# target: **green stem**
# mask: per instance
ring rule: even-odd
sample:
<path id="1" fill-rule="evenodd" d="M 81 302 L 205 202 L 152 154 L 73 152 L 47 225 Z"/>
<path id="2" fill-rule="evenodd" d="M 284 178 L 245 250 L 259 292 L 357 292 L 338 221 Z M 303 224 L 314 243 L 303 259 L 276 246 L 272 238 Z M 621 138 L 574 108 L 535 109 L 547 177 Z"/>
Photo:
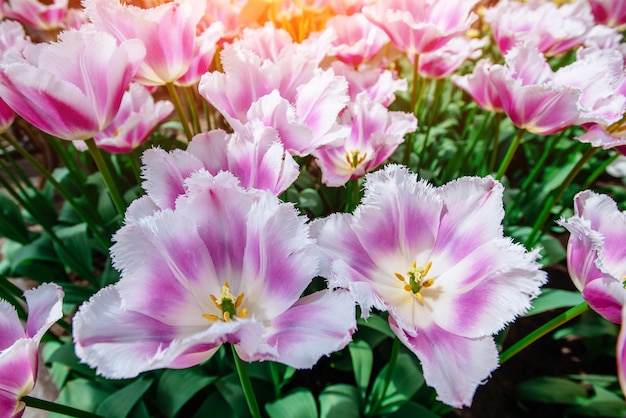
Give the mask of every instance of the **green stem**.
<path id="1" fill-rule="evenodd" d="M 418 94 L 419 74 L 418 75 L 419 55 L 417 54 L 414 55 L 413 75 L 411 97 L 410 104 L 410 108 L 416 116 L 417 110 L 416 108 L 418 100 L 417 98 Z M 409 134 L 407 137 L 405 152 L 403 161 L 406 166 L 409 166 L 410 162 L 410 156 L 412 152 L 413 144 L 413 134 Z"/>
<path id="2" fill-rule="evenodd" d="M 201 128 L 197 110 L 196 111 L 196 107 L 194 93 L 191 87 L 185 87 L 184 91 L 186 103 L 190 113 L 192 121 L 192 125 L 194 130 L 194 134 L 197 134 L 201 132 Z"/>
<path id="3" fill-rule="evenodd" d="M 126 205 L 114 180 L 107 164 L 100 150 L 96 145 L 94 139 L 87 139 L 85 142 L 92 156 L 96 165 L 102 176 L 110 196 L 118 212 L 123 220 L 126 207 Z"/>
<path id="4" fill-rule="evenodd" d="M 384 400 L 391 382 L 397 361 L 400 347 L 401 343 L 398 338 L 394 338 L 394 342 L 393 344 L 389 362 L 388 364 L 382 391 L 379 396 L 370 410 L 368 415 L 372 415 L 376 413 L 382 404 Z"/>
<path id="5" fill-rule="evenodd" d="M 536 244 L 540 232 L 548 218 L 553 207 L 561 198 L 569 186 L 584 166 L 593 156 L 599 149 L 591 146 L 572 169 L 557 191 L 549 196 L 544 205 L 540 214 L 532 228 L 532 230 L 525 244 L 526 248 L 531 248 Z"/>
<path id="6" fill-rule="evenodd" d="M 360 192 L 359 179 L 348 180 L 347 186 L 348 192 L 346 208 L 346 213 L 352 213 L 358 204 L 360 200 Z"/>
<path id="7" fill-rule="evenodd" d="M 502 364 L 521 351 L 542 337 L 563 324 L 589 310 L 589 306 L 586 301 L 581 303 L 571 308 L 549 321 L 526 336 L 501 353 L 500 358 L 500 363 Z"/>
<path id="8" fill-rule="evenodd" d="M 39 409 L 47 411 L 66 415 L 67 416 L 81 418 L 102 418 L 102 417 L 94 413 L 89 412 L 53 402 L 48 401 L 28 396 L 25 396 L 20 399 L 29 407 Z"/>
<path id="9" fill-rule="evenodd" d="M 183 108 L 175 86 L 171 83 L 168 83 L 165 85 L 167 89 L 173 104 L 179 117 L 185 133 L 188 142 L 190 142 L 193 136 L 190 128 L 188 119 Z"/>
<path id="10" fill-rule="evenodd" d="M 251 382 L 245 363 L 240 359 L 233 344 L 231 347 L 236 367 L 242 387 L 250 412 L 253 418 L 261 418 L 261 414 Z"/>
<path id="11" fill-rule="evenodd" d="M 498 181 L 502 178 L 510 164 L 516 151 L 519 146 L 526 131 L 519 127 L 518 131 L 510 145 L 502 162 L 499 168 L 495 177 Z"/>
<path id="12" fill-rule="evenodd" d="M 495 167 L 499 146 L 500 126 L 502 119 L 502 113 L 496 113 L 495 116 L 494 129 L 492 151 L 490 156 L 488 172 L 492 172 Z"/>
<path id="13" fill-rule="evenodd" d="M 35 158 L 26 150 L 22 147 L 16 139 L 11 135 L 6 133 L 2 136 L 21 154 L 40 174 L 47 181 L 61 194 L 72 207 L 79 216 L 79 217 L 85 221 L 92 232 L 103 248 L 107 249 L 111 243 L 104 236 L 97 227 L 97 223 L 90 214 L 82 209 L 63 185 L 57 181 L 47 169 Z"/>
<path id="14" fill-rule="evenodd" d="M 621 154 L 618 152 L 614 152 L 614 154 L 599 165 L 594 171 L 587 179 L 581 188 L 583 190 L 589 188 L 594 181 L 605 171 L 607 167 L 617 159 Z"/>
<path id="15" fill-rule="evenodd" d="M 274 362 L 269 362 L 270 371 L 274 388 L 274 393 L 276 401 L 280 398 L 281 394 L 281 382 L 280 375 L 277 364 Z"/>

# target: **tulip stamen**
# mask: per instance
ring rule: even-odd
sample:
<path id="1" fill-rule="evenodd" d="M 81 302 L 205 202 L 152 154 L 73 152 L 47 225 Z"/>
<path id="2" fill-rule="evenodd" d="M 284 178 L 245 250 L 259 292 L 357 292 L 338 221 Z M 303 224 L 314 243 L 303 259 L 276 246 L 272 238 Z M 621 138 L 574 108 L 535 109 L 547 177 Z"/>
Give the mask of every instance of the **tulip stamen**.
<path id="1" fill-rule="evenodd" d="M 212 294 L 209 295 L 216 308 L 221 311 L 222 315 L 221 316 L 210 314 L 203 314 L 202 317 L 212 322 L 216 322 L 218 320 L 223 320 L 224 322 L 228 322 L 234 318 L 246 318 L 248 312 L 246 308 L 238 309 L 241 307 L 244 297 L 244 293 L 242 292 L 236 297 L 231 293 L 228 281 L 225 281 L 220 292 L 219 298 Z"/>
<path id="2" fill-rule="evenodd" d="M 434 284 L 435 280 L 434 278 L 427 278 L 429 272 L 432 266 L 432 262 L 430 260 L 425 267 L 417 267 L 415 260 L 407 272 L 408 280 L 401 274 L 397 272 L 394 273 L 395 277 L 405 283 L 403 287 L 404 290 L 412 293 L 421 305 L 423 302 L 423 296 L 421 292 L 424 288 L 429 288 Z"/>

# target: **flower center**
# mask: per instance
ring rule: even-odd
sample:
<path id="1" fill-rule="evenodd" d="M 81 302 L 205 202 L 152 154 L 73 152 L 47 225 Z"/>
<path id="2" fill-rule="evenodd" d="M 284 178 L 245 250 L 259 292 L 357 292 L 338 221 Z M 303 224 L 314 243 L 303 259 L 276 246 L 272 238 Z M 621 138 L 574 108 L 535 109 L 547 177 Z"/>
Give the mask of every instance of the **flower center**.
<path id="1" fill-rule="evenodd" d="M 349 152 L 347 152 L 346 151 L 345 158 L 349 165 L 355 169 L 367 158 L 367 153 L 363 153 L 362 156 L 358 150 L 353 150 Z"/>
<path id="2" fill-rule="evenodd" d="M 220 293 L 219 298 L 211 294 L 210 297 L 215 305 L 222 313 L 221 317 L 217 315 L 209 314 L 203 314 L 202 317 L 212 322 L 220 320 L 227 322 L 234 318 L 245 318 L 247 315 L 247 309 L 245 308 L 240 309 L 244 297 L 244 293 L 242 292 L 235 298 L 233 294 L 230 291 L 230 286 L 227 280 L 225 281 Z"/>
<path id="3" fill-rule="evenodd" d="M 429 288 L 434 284 L 435 278 L 427 278 L 428 273 L 433 263 L 429 261 L 425 267 L 417 267 L 415 260 L 407 272 L 408 279 L 400 273 L 396 272 L 394 274 L 400 281 L 404 282 L 404 290 L 413 294 L 420 304 L 423 303 L 423 296 L 421 292 L 424 288 Z"/>

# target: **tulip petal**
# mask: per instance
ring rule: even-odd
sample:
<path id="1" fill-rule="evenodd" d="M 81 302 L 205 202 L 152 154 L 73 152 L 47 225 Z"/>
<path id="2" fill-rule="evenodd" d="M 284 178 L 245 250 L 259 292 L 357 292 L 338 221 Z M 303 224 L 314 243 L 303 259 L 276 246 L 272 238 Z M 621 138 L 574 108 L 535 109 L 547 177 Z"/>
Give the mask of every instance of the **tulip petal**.
<path id="1" fill-rule="evenodd" d="M 490 374 L 498 365 L 498 352 L 492 337 L 487 337 L 476 339 L 470 339 L 451 334 L 433 324 L 430 328 L 419 329 L 417 333 L 399 328 L 394 319 L 390 315 L 389 322 L 392 330 L 401 341 L 418 356 L 422 365 L 424 376 L 428 385 L 436 389 L 438 399 L 447 404 L 458 408 L 471 405 L 472 399 L 477 388 Z"/>

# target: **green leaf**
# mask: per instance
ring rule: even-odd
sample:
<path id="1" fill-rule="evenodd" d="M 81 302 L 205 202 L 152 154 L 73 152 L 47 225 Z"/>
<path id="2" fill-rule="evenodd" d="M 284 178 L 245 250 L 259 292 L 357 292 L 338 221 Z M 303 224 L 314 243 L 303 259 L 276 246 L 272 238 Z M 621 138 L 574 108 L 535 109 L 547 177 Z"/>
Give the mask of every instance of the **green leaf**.
<path id="1" fill-rule="evenodd" d="M 84 379 L 76 379 L 67 383 L 61 390 L 59 396 L 56 401 L 57 403 L 90 412 L 94 412 L 102 402 L 114 392 L 114 388 L 107 384 Z M 48 418 L 67 418 L 64 414 L 50 413 Z"/>
<path id="2" fill-rule="evenodd" d="M 194 418 L 220 417 L 224 417 L 235 418 L 236 416 L 229 405 L 220 393 L 216 391 L 209 396 L 198 409 L 194 414 Z M 243 416 L 250 416 L 248 414 Z"/>
<path id="3" fill-rule="evenodd" d="M 596 315 L 588 320 L 583 321 L 569 327 L 559 329 L 553 333 L 553 339 L 559 339 L 566 338 L 570 336 L 576 336 L 584 338 L 588 338 L 606 336 L 617 336 L 619 329 L 618 325 L 608 321 L 598 315 Z"/>
<path id="4" fill-rule="evenodd" d="M 348 347 L 352 363 L 352 367 L 355 377 L 355 381 L 360 392 L 361 398 L 364 399 L 369 383 L 372 371 L 373 363 L 373 352 L 367 342 L 362 340 L 354 340 Z"/>
<path id="5" fill-rule="evenodd" d="M 27 229 L 19 208 L 15 202 L 4 193 L 0 193 L 0 236 L 25 244 L 29 242 L 30 233 Z"/>
<path id="6" fill-rule="evenodd" d="M 139 379 L 131 383 L 107 397 L 98 407 L 96 410 L 96 414 L 111 418 L 124 417 L 128 416 L 134 407 L 153 383 L 152 379 L 139 378 Z"/>
<path id="7" fill-rule="evenodd" d="M 361 407 L 360 405 L 359 390 L 354 386 L 346 384 L 337 384 L 326 387 L 319 396 L 320 408 L 320 418 L 359 418 Z"/>
<path id="8" fill-rule="evenodd" d="M 584 302 L 581 293 L 577 291 L 569 291 L 560 289 L 544 288 L 539 296 L 532 301 L 532 308 L 527 312 L 525 316 L 534 315 L 554 309 L 572 307 Z"/>
<path id="9" fill-rule="evenodd" d="M 197 393 L 217 380 L 218 376 L 207 376 L 200 367 L 183 369 L 168 369 L 164 371 L 159 380 L 156 392 L 160 407 L 165 412 L 167 416 L 175 416 L 184 405 Z"/>
<path id="10" fill-rule="evenodd" d="M 552 403 L 574 405 L 579 405 L 589 397 L 586 389 L 580 384 L 567 379 L 555 377 L 549 377 L 545 376 L 528 380 L 521 383 L 517 386 L 515 391 L 517 398 L 523 401 L 528 401 L 544 403 Z"/>
<path id="11" fill-rule="evenodd" d="M 85 364 L 81 363 L 75 353 L 73 342 L 69 341 L 54 351 L 47 360 L 47 362 L 54 363 L 58 363 L 66 367 L 79 373 L 83 376 L 87 376 L 95 379 L 95 371 Z"/>
<path id="12" fill-rule="evenodd" d="M 587 405 L 568 408 L 566 412 L 569 415 L 597 417 L 608 417 L 623 418 L 626 414 L 626 402 L 622 401 L 608 401 L 604 402 L 594 402 Z"/>
<path id="13" fill-rule="evenodd" d="M 247 402 L 237 373 L 232 373 L 220 379 L 215 383 L 218 390 L 229 405 L 232 411 L 239 416 L 245 416 L 249 415 Z M 255 393 L 258 398 L 258 394 L 255 389 Z"/>
<path id="14" fill-rule="evenodd" d="M 438 418 L 441 416 L 423 406 L 417 403 L 409 401 L 402 405 L 398 410 L 390 414 L 386 415 L 387 418 L 406 418 L 410 417 L 429 418 Z"/>
<path id="15" fill-rule="evenodd" d="M 391 380 L 386 392 L 386 396 L 381 403 L 378 413 L 389 413 L 397 411 L 407 401 L 412 398 L 425 383 L 421 369 L 417 363 L 417 358 L 412 353 L 400 352 L 393 372 Z M 372 403 L 381 396 L 389 365 L 387 364 L 376 377 L 370 398 L 370 407 L 373 407 Z"/>
<path id="16" fill-rule="evenodd" d="M 383 334 L 388 337 L 395 338 L 395 334 L 392 332 L 386 319 L 384 319 L 377 315 L 370 315 L 368 319 L 359 318 L 357 322 L 359 327 L 367 327 L 375 330 Z"/>
<path id="17" fill-rule="evenodd" d="M 545 267 L 553 265 L 558 263 L 566 258 L 566 251 L 561 242 L 552 235 L 544 234 L 541 239 L 539 244 L 542 248 L 541 247 L 540 253 L 542 257 L 539 261 Z"/>
<path id="18" fill-rule="evenodd" d="M 53 244 L 61 262 L 71 270 L 77 273 L 85 272 L 91 275 L 85 278 L 93 282 L 93 276 L 92 272 L 93 264 L 91 248 L 89 241 L 87 223 L 82 223 L 72 226 L 59 228 L 55 228 L 55 232 L 66 248 L 63 248 L 55 242 Z"/>
<path id="19" fill-rule="evenodd" d="M 34 241 L 26 245 L 14 246 L 11 249 L 9 255 L 7 251 L 4 256 L 9 256 L 8 261 L 12 264 L 8 275 L 14 277 L 26 277 L 39 282 L 46 282 L 52 280 L 57 281 L 62 281 L 67 280 L 67 275 L 62 265 L 58 261 L 58 257 L 49 238 L 45 236 L 41 236 Z"/>
<path id="20" fill-rule="evenodd" d="M 318 418 L 318 409 L 313 394 L 307 389 L 300 388 L 286 396 L 274 402 L 265 405 L 265 410 L 271 418 L 297 417 L 300 418 Z"/>
<path id="21" fill-rule="evenodd" d="M 311 211 L 314 215 L 319 216 L 323 211 L 323 203 L 321 198 L 317 190 L 311 188 L 307 188 L 302 190 L 299 194 L 298 203 L 299 208 Z"/>

